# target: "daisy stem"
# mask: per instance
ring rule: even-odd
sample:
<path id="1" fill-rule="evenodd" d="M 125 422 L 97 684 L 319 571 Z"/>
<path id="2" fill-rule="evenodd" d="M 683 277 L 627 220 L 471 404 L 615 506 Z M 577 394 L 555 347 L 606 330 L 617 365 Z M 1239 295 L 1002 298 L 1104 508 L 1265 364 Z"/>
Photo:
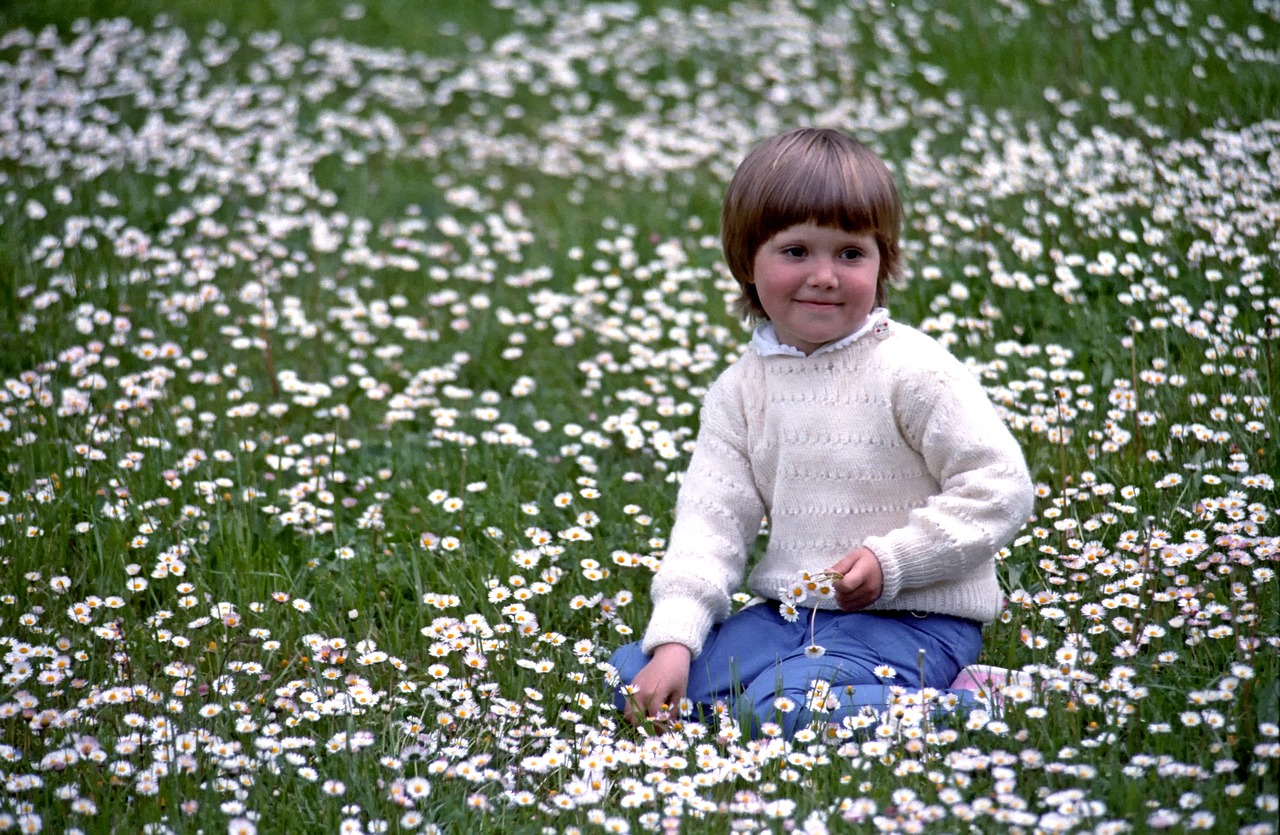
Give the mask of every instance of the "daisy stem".
<path id="1" fill-rule="evenodd" d="M 932 706 L 926 702 L 925 695 L 925 665 L 926 651 L 923 647 L 918 650 L 917 663 L 917 667 L 920 686 L 920 704 L 922 719 L 922 727 L 925 732 L 926 736 L 930 730 Z"/>

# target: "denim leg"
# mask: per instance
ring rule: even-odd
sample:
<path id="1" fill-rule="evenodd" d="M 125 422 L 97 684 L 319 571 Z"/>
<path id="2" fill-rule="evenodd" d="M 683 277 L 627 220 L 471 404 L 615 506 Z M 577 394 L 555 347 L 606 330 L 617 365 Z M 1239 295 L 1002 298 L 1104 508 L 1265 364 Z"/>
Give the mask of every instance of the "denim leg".
<path id="1" fill-rule="evenodd" d="M 739 610 L 716 627 L 705 642 L 703 652 L 692 664 L 689 683 L 689 698 L 697 705 L 709 707 L 718 702 L 731 702 L 761 676 L 769 673 L 778 661 L 793 652 L 796 641 L 801 638 L 803 631 L 777 617 L 776 605 L 762 603 Z"/>
<path id="2" fill-rule="evenodd" d="M 815 720 L 810 704 L 824 693 L 835 697 L 835 707 L 828 713 L 820 713 L 824 721 L 838 722 L 867 708 L 883 709 L 891 703 L 893 685 L 915 691 L 921 687 L 921 649 L 923 655 L 923 685 L 944 691 L 962 667 L 976 660 L 981 646 L 981 629 L 976 623 L 940 615 L 925 616 L 822 612 L 814 619 L 812 641 L 826 651 L 817 659 L 804 654 L 811 641 L 807 628 L 802 645 L 779 660 L 773 669 L 755 679 L 743 695 L 744 706 L 760 721 L 777 721 L 788 736 Z M 897 672 L 892 679 L 881 679 L 874 671 L 887 665 Z M 778 696 L 785 697 L 791 709 L 783 714 L 776 709 Z M 972 697 L 967 691 L 955 694 L 962 701 Z"/>
<path id="3" fill-rule="evenodd" d="M 945 692 L 961 668 L 976 661 L 981 647 L 981 629 L 976 623 L 942 615 L 879 614 L 820 611 L 811 623 L 810 612 L 792 624 L 782 618 L 775 605 L 765 603 L 739 610 L 709 633 L 702 653 L 691 665 L 687 698 L 705 712 L 722 702 L 755 736 L 762 721 L 777 721 L 788 736 L 813 722 L 815 715 L 809 708 L 815 680 L 839 702 L 823 719 L 835 723 L 866 708 L 884 709 L 892 700 L 891 685 L 916 690 L 921 686 L 920 652 L 923 648 L 923 685 Z M 622 646 L 611 659 L 623 685 L 629 684 L 649 660 L 637 642 Z M 813 642 L 825 649 L 824 655 L 814 659 L 804 652 Z M 881 679 L 874 671 L 887 665 L 897 672 L 892 679 Z M 792 703 L 791 711 L 778 710 L 779 696 Z M 972 700 L 969 691 L 955 691 L 959 701 Z M 626 700 L 615 690 L 614 703 L 623 708 Z"/>
<path id="4" fill-rule="evenodd" d="M 699 709 L 709 713 L 717 703 L 734 704 L 751 683 L 773 669 L 779 659 L 791 654 L 807 632 L 807 627 L 789 623 L 776 616 L 776 605 L 764 603 L 739 610 L 711 630 L 704 642 L 702 652 L 691 664 L 686 697 Z M 609 661 L 618 671 L 621 686 L 630 684 L 651 658 L 641 650 L 641 642 L 633 642 L 618 649 Z M 621 710 L 625 705 L 625 698 L 615 689 L 614 702 Z"/>

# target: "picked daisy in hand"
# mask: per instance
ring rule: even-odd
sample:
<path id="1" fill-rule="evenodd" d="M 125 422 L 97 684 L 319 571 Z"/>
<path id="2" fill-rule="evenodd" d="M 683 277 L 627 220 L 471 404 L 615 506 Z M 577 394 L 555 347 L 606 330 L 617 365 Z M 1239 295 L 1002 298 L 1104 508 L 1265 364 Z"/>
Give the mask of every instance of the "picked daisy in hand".
<path id="1" fill-rule="evenodd" d="M 825 649 L 817 645 L 814 638 L 814 630 L 819 601 L 830 598 L 835 594 L 835 584 L 844 576 L 838 572 L 828 571 L 801 571 L 793 583 L 779 591 L 780 603 L 780 612 L 783 618 L 789 622 L 794 622 L 799 618 L 801 602 L 812 600 L 810 622 L 811 643 L 805 650 L 805 654 L 811 658 L 819 658 L 825 653 Z"/>

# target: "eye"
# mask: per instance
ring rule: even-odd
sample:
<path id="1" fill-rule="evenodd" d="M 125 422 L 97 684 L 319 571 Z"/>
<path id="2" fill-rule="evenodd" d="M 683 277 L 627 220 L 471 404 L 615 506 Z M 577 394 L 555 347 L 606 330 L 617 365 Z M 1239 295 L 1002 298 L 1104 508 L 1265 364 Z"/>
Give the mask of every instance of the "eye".
<path id="1" fill-rule="evenodd" d="M 863 251 L 859 248 L 849 248 L 841 252 L 841 258 L 845 260 L 856 260 L 863 257 Z"/>
<path id="2" fill-rule="evenodd" d="M 790 245 L 782 249 L 782 254 L 783 254 L 789 257 L 800 258 L 806 256 L 806 250 L 803 246 L 797 245 Z"/>

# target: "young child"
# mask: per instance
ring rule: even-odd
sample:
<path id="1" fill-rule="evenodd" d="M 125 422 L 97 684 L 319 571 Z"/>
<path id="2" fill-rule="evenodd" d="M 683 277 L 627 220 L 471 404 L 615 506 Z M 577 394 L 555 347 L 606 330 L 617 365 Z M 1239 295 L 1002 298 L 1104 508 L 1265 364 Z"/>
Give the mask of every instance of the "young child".
<path id="1" fill-rule="evenodd" d="M 666 555 L 652 585 L 653 613 L 642 641 L 621 647 L 610 660 L 621 679 L 616 701 L 630 722 L 673 715 L 682 701 L 704 710 L 729 709 L 754 734 L 770 721 L 790 735 L 819 717 L 831 722 L 889 703 L 889 686 L 946 688 L 962 669 L 978 660 L 982 625 L 995 619 L 1002 603 L 993 558 L 1025 522 L 1032 508 L 1032 487 L 1023 455 L 973 375 L 934 340 L 890 318 L 884 306 L 888 281 L 900 272 L 901 201 L 883 160 L 852 138 L 832 130 L 798 129 L 767 139 L 745 157 L 728 187 L 722 211 L 722 243 L 729 268 L 743 290 L 737 309 L 757 325 L 748 351 L 716 380 L 703 401 L 697 445 L 680 489 Z M 778 603 L 803 571 L 838 575 L 833 596 L 800 602 L 801 617 L 787 619 Z M 739 587 L 763 518 L 769 525 L 768 543 L 746 582 L 758 599 L 730 615 L 731 597 Z M 814 688 L 830 697 L 811 711 Z"/>

